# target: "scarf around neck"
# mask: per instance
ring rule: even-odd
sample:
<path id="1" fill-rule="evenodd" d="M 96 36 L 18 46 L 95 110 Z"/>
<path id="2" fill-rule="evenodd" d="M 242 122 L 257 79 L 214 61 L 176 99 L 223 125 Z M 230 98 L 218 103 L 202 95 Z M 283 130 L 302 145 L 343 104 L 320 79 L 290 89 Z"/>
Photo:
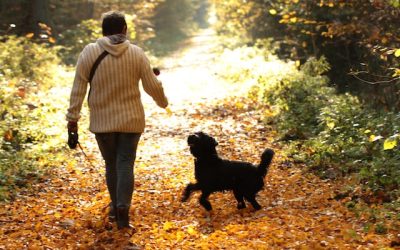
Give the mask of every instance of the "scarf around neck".
<path id="1" fill-rule="evenodd" d="M 111 42 L 111 44 L 119 44 L 125 42 L 127 39 L 126 35 L 122 34 L 115 34 L 113 35 L 107 36 L 107 38 L 109 38 Z"/>

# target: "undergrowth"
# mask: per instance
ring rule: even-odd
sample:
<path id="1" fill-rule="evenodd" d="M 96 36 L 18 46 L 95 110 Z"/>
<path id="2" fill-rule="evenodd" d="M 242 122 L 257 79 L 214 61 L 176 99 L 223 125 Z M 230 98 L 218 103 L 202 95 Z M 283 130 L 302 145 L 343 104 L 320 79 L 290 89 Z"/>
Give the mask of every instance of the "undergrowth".
<path id="1" fill-rule="evenodd" d="M 63 152 L 66 138 L 63 134 L 65 130 L 65 120 L 64 115 L 68 101 L 66 87 L 66 80 L 71 80 L 63 67 L 59 66 L 60 61 L 57 56 L 57 48 L 44 44 L 32 43 L 29 39 L 10 36 L 1 38 L 4 42 L 0 44 L 0 63 L 1 67 L 0 72 L 0 171 L 0 200 L 9 200 L 13 198 L 17 190 L 30 184 L 34 181 L 42 179 L 51 167 L 59 167 L 67 161 L 68 155 Z"/>
<path id="2" fill-rule="evenodd" d="M 250 98 L 271 107 L 271 111 L 266 111 L 265 122 L 275 126 L 280 136 L 279 140 L 285 147 L 284 153 L 294 162 L 306 167 L 305 171 L 311 171 L 322 178 L 334 181 L 345 181 L 345 185 L 336 198 L 350 201 L 348 208 L 361 213 L 368 214 L 367 218 L 374 218 L 373 223 L 374 230 L 381 233 L 386 232 L 386 219 L 397 221 L 390 228 L 399 228 L 399 218 L 387 218 L 387 214 L 396 214 L 399 210 L 400 193 L 399 189 L 400 181 L 400 156 L 399 152 L 400 124 L 400 114 L 372 108 L 349 93 L 339 94 L 330 86 L 328 77 L 324 74 L 331 69 L 325 58 L 311 58 L 301 66 L 293 62 L 281 62 L 262 48 L 255 48 L 243 47 L 235 49 L 226 49 L 223 53 L 228 70 L 220 75 L 233 82 L 241 82 L 252 81 L 254 85 L 249 94 Z M 264 60 L 260 63 L 260 55 L 264 55 Z M 243 65 L 236 69 L 234 65 Z M 373 207 L 379 204 L 379 209 Z"/>

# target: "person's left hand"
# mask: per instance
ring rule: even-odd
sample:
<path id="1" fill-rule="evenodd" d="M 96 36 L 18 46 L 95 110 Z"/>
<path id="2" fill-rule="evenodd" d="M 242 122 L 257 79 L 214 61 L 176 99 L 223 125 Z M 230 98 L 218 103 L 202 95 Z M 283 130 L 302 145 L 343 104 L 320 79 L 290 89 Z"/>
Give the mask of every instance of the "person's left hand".
<path id="1" fill-rule="evenodd" d="M 161 72 L 159 68 L 155 67 L 152 69 L 154 74 L 157 76 L 159 76 Z"/>

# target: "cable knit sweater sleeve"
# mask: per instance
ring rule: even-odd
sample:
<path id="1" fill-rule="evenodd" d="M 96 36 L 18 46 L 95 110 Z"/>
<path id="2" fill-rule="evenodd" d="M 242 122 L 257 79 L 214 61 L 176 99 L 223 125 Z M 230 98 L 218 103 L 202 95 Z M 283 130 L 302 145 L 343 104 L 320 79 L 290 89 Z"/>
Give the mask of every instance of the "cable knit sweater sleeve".
<path id="1" fill-rule="evenodd" d="M 87 61 L 87 53 L 86 53 L 88 46 L 86 46 L 79 56 L 76 68 L 76 72 L 70 98 L 70 104 L 67 115 L 66 117 L 67 121 L 78 121 L 80 117 L 80 113 L 83 101 L 86 94 L 89 75 L 90 73 L 90 68 Z"/>
<path id="2" fill-rule="evenodd" d="M 142 58 L 143 62 L 142 63 L 141 76 L 143 87 L 146 93 L 147 93 L 152 97 L 159 107 L 164 108 L 168 107 L 168 101 L 164 93 L 162 85 L 158 80 L 153 72 L 148 59 L 143 51 L 141 51 L 142 53 Z"/>

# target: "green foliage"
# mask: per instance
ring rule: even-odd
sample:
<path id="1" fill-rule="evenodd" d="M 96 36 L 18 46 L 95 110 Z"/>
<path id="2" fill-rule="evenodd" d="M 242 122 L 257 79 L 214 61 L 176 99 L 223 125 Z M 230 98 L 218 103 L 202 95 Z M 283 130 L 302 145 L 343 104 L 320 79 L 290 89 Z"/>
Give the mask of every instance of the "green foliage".
<path id="1" fill-rule="evenodd" d="M 68 64 L 75 64 L 80 53 L 87 44 L 95 42 L 97 39 L 102 37 L 101 24 L 99 20 L 88 19 L 90 20 L 85 20 L 78 24 L 74 27 L 70 29 L 65 30 L 64 32 L 60 34 L 60 42 L 63 46 L 60 52 L 61 57 L 62 57 L 64 62 Z"/>
<path id="2" fill-rule="evenodd" d="M 390 0 L 389 3 L 394 7 L 399 8 L 400 6 L 400 0 Z"/>
<path id="3" fill-rule="evenodd" d="M 57 48 L 51 47 L 46 44 L 37 44 L 24 37 L 8 36 L 0 37 L 3 42 L 0 43 L 0 73 L 3 77 L 8 79 L 17 78 L 23 78 L 35 81 L 45 82 L 49 75 L 48 69 L 53 65 L 59 63 L 59 60 L 56 55 Z"/>
<path id="4" fill-rule="evenodd" d="M 276 106 L 277 114 L 273 119 L 282 136 L 282 140 L 289 142 L 289 154 L 297 160 L 305 163 L 309 168 L 324 178 L 337 178 L 354 173 L 358 174 L 360 183 L 373 192 L 385 191 L 389 200 L 395 200 L 400 196 L 398 189 L 400 185 L 400 157 L 398 153 L 399 148 L 400 114 L 391 112 L 382 113 L 366 107 L 355 97 L 349 94 L 338 95 L 334 89 L 328 86 L 328 79 L 322 75 L 328 68 L 325 58 L 318 59 L 311 59 L 301 67 L 300 74 L 295 73 L 283 77 L 272 85 L 269 78 L 259 78 L 259 83 L 253 91 L 259 92 L 258 96 L 265 102 Z"/>
<path id="5" fill-rule="evenodd" d="M 56 50 L 49 49 L 46 45 L 35 44 L 23 38 L 8 37 L 5 43 L 1 44 L 2 48 L 1 61 L 6 62 L 10 60 L 13 53 L 17 52 L 13 58 L 18 61 L 19 65 L 14 63 L 6 64 L 8 68 L 3 69 L 0 81 L 1 86 L 0 93 L 0 199 L 10 199 L 17 188 L 27 185 L 34 179 L 39 178 L 51 166 L 61 165 L 65 158 L 61 153 L 66 139 L 60 136 L 60 131 L 64 131 L 64 115 L 59 110 L 65 110 L 67 103 L 66 91 L 60 85 L 66 76 L 60 74 L 64 72 L 57 62 Z M 25 58 L 27 52 L 31 57 Z M 58 107 L 55 103 L 60 103 Z"/>
<path id="6" fill-rule="evenodd" d="M 284 146 L 284 154 L 291 160 L 297 163 L 303 163 L 304 171 L 311 171 L 322 178 L 335 179 L 345 183 L 342 192 L 352 198 L 344 202 L 346 207 L 367 220 L 364 230 L 383 234 L 392 229 L 398 230 L 398 213 L 400 193 L 399 189 L 400 183 L 400 137 L 400 113 L 377 111 L 361 103 L 358 98 L 350 94 L 338 94 L 334 88 L 329 86 L 328 78 L 324 75 L 330 67 L 325 58 L 312 58 L 299 69 L 294 62 L 282 62 L 261 48 L 249 47 L 240 47 L 233 50 L 225 49 L 216 65 L 221 65 L 217 70 L 221 76 L 235 83 L 244 84 L 249 81 L 253 86 L 250 91 L 249 96 L 253 101 L 263 104 L 258 108 L 270 107 L 265 110 L 265 123 L 275 126 L 280 136 L 279 142 Z M 378 208 L 375 203 L 384 203 Z"/>
<path id="7" fill-rule="evenodd" d="M 155 36 L 145 44 L 148 46 L 158 54 L 161 55 L 165 54 L 177 48 L 179 42 L 185 38 L 201 24 L 196 22 L 203 22 L 204 26 L 204 15 L 198 14 L 208 8 L 199 0 L 165 0 L 155 8 L 155 14 L 152 18 L 152 24 L 154 22 Z"/>
<path id="8" fill-rule="evenodd" d="M 175 35 L 175 37 L 179 37 L 187 35 L 188 31 L 193 28 L 194 24 L 194 20 L 196 12 L 199 7 L 199 1 L 179 0 L 167 0 L 162 3 L 156 8 L 156 14 L 153 18 L 157 36 L 161 39 L 172 39 Z"/>
<path id="9" fill-rule="evenodd" d="M 375 232 L 378 234 L 386 234 L 387 232 L 387 227 L 383 224 L 379 223 L 381 224 L 377 224 L 375 228 Z"/>
<path id="10" fill-rule="evenodd" d="M 328 87 L 328 81 L 327 77 L 320 75 L 330 68 L 324 58 L 317 60 L 313 58 L 302 67 L 301 74 L 287 75 L 276 81 L 272 84 L 268 82 L 268 86 L 264 86 L 265 81 L 271 81 L 268 76 L 263 76 L 259 78 L 259 85 L 253 90 L 262 93 L 259 97 L 270 103 L 276 104 L 281 114 L 277 122 L 285 136 L 296 138 L 307 138 L 319 132 L 318 121 L 317 117 L 320 111 L 328 102 L 328 98 L 335 93 L 334 89 Z"/>
<path id="11" fill-rule="evenodd" d="M 83 21 L 72 28 L 66 30 L 59 35 L 60 39 L 59 43 L 63 46 L 60 50 L 60 55 L 65 63 L 71 65 L 75 64 L 77 60 L 80 53 L 87 44 L 96 42 L 96 40 L 102 37 L 101 23 L 99 20 L 89 19 Z M 136 35 L 134 21 L 134 17 L 131 15 L 125 15 L 126 20 L 128 25 L 128 31 L 127 33 L 128 37 L 131 41 L 134 40 Z"/>
<path id="12" fill-rule="evenodd" d="M 289 58 L 303 63 L 311 56 L 316 57 L 325 56 L 333 68 L 327 73 L 341 92 L 352 91 L 359 94 L 367 103 L 382 106 L 388 109 L 395 110 L 400 106 L 398 66 L 400 62 L 400 57 L 395 54 L 400 45 L 396 35 L 398 31 L 398 20 L 399 14 L 398 1 L 326 1 L 322 0 L 316 1 L 281 0 L 271 1 L 257 0 L 244 2 L 239 0 L 221 1 L 214 1 L 218 21 L 217 28 L 220 33 L 231 35 L 246 43 L 253 43 L 260 38 L 272 38 L 279 46 L 278 54 L 283 58 Z"/>
<path id="13" fill-rule="evenodd" d="M 308 169 L 325 178 L 341 178 L 347 176 L 356 176 L 356 182 L 364 187 L 363 192 L 385 193 L 385 200 L 396 200 L 400 195 L 399 191 L 400 179 L 400 157 L 398 153 L 400 141 L 399 135 L 400 127 L 400 113 L 376 111 L 362 104 L 357 97 L 347 94 L 338 94 L 334 88 L 329 86 L 329 79 L 323 75 L 330 67 L 325 58 L 316 59 L 312 58 L 298 70 L 291 62 L 285 63 L 278 61 L 272 56 L 262 52 L 260 48 L 241 47 L 234 50 L 225 50 L 221 56 L 221 69 L 217 71 L 225 78 L 241 84 L 248 82 L 254 85 L 250 92 L 250 97 L 271 106 L 272 110 L 267 112 L 266 123 L 275 124 L 281 136 L 281 140 L 287 145 L 287 154 L 296 161 L 305 163 Z"/>

